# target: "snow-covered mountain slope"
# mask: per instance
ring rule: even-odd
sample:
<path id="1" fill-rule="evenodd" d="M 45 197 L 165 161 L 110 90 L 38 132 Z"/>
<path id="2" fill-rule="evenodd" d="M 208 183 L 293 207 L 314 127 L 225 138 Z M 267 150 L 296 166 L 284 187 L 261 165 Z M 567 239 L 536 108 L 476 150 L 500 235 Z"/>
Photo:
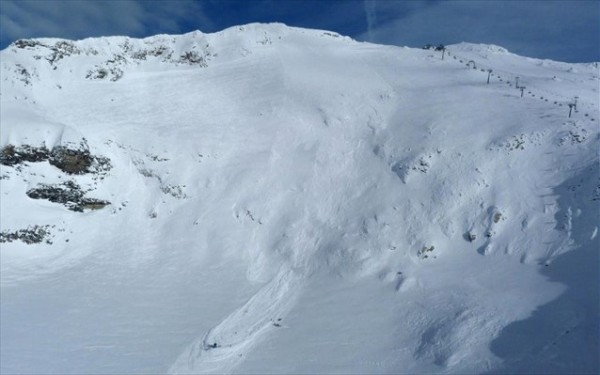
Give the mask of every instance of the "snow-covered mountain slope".
<path id="1" fill-rule="evenodd" d="M 1 240 L 0 369 L 2 373 L 437 373 L 536 372 L 591 373 L 598 372 L 598 236 L 600 192 L 598 106 L 599 64 L 570 64 L 519 57 L 493 45 L 455 44 L 443 52 L 360 43 L 330 32 L 253 24 L 210 34 L 152 37 L 141 40 L 117 37 L 69 41 L 50 39 L 18 41 L 1 52 Z"/>

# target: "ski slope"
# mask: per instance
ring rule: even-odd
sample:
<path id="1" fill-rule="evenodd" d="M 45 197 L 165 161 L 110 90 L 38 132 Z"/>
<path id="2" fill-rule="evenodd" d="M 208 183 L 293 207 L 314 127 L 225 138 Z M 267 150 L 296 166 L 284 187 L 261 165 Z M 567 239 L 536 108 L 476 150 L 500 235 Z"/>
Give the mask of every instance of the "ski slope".
<path id="1" fill-rule="evenodd" d="M 0 251 L 0 373 L 90 373 L 491 373 L 524 372 L 596 373 L 598 369 L 598 235 L 600 198 L 598 64 L 571 64 L 520 57 L 496 46 L 461 43 L 447 47 L 443 61 L 441 52 L 361 43 L 331 32 L 293 28 L 278 24 L 250 24 L 211 34 L 160 35 L 144 39 L 113 37 L 68 41 L 45 39 L 16 42 L 1 52 L 0 146 L 86 147 L 92 154 L 110 159 L 111 169 L 101 173 L 67 174 L 47 161 L 0 165 L 0 231 L 7 233 L 37 225 L 46 227 L 47 237 L 41 243 L 3 242 Z M 111 202 L 105 208 L 75 212 L 58 203 L 28 197 L 27 192 L 43 184 L 59 185 L 72 180 L 90 197 Z"/>

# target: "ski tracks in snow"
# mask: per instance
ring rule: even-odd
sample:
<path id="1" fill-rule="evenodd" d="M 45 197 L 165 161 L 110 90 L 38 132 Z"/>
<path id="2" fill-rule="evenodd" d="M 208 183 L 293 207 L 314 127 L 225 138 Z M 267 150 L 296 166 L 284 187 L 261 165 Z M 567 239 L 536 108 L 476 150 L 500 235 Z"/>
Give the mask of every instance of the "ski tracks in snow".
<path id="1" fill-rule="evenodd" d="M 301 289 L 303 277 L 299 272 L 288 268 L 282 268 L 277 275 L 245 304 L 231 314 L 218 325 L 207 332 L 202 338 L 198 339 L 184 351 L 170 368 L 169 373 L 176 374 L 226 373 L 232 370 L 262 335 L 273 329 L 278 329 L 279 324 L 277 322 L 291 310 L 298 296 Z"/>

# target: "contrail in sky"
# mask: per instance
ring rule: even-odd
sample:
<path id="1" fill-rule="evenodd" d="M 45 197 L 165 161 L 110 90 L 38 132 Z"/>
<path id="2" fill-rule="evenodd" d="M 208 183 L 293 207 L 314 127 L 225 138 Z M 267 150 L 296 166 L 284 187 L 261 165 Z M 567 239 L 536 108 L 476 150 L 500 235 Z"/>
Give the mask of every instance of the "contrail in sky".
<path id="1" fill-rule="evenodd" d="M 373 41 L 373 36 L 372 31 L 377 21 L 376 16 L 376 1 L 374 0 L 364 0 L 364 5 L 366 17 L 367 25 L 367 30 L 369 38 L 369 41 Z"/>

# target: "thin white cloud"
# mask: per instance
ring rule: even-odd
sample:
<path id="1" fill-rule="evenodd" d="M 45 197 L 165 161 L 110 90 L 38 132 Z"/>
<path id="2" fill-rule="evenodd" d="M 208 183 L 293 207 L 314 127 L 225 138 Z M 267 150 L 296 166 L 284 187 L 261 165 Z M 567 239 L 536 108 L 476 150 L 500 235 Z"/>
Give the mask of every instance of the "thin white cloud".
<path id="1" fill-rule="evenodd" d="M 24 27 L 19 24 L 15 22 L 5 14 L 0 14 L 0 34 L 9 36 L 14 35 L 23 35 L 27 33 L 27 31 Z"/>
<path id="2" fill-rule="evenodd" d="M 597 21 L 597 15 L 600 10 L 600 3 L 592 1 L 527 1 L 511 2 L 509 7 L 505 1 L 444 1 L 429 3 L 424 7 L 407 10 L 401 2 L 385 2 L 386 8 L 381 13 L 391 14 L 396 13 L 396 17 L 392 17 L 386 22 L 380 22 L 375 28 L 368 30 L 356 38 L 388 44 L 417 46 L 427 43 L 455 43 L 463 41 L 481 43 L 499 44 L 513 52 L 534 57 L 556 58 L 565 61 L 581 61 L 582 56 L 599 56 L 600 34 L 600 27 Z"/>
<path id="3" fill-rule="evenodd" d="M 3 44 L 22 38 L 41 37 L 58 37 L 72 39 L 77 39 L 94 36 L 123 35 L 141 37 L 159 33 L 179 33 L 188 31 L 196 24 L 211 29 L 212 25 L 209 17 L 204 14 L 201 3 L 194 1 L 179 0 L 167 1 L 120 0 L 107 1 L 93 0 L 53 0 L 43 1 L 21 0 L 1 0 L 0 5 L 0 32 Z"/>
<path id="4" fill-rule="evenodd" d="M 364 0 L 364 6 L 367 24 L 367 33 L 370 41 L 373 41 L 373 36 L 372 31 L 376 26 L 377 22 L 376 1 L 374 0 Z"/>

